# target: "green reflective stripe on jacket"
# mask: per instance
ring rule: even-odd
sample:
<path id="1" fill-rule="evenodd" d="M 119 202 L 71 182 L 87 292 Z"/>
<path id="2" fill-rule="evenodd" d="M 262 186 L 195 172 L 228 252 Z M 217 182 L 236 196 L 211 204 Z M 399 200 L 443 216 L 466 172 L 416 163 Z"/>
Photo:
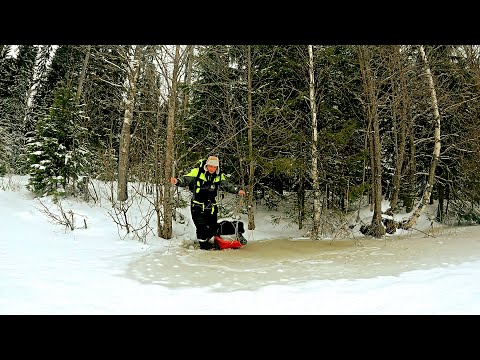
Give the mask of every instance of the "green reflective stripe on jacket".
<path id="1" fill-rule="evenodd" d="M 187 176 L 192 177 L 196 177 L 198 173 L 199 169 L 200 168 L 193 168 L 189 173 L 184 176 Z"/>
<path id="2" fill-rule="evenodd" d="M 197 178 L 197 174 L 198 176 L 198 180 L 196 181 L 195 188 L 195 193 L 198 193 L 200 190 L 201 184 L 200 180 L 207 181 L 207 179 L 204 172 L 201 172 L 199 176 L 198 173 L 199 169 L 198 168 L 194 168 L 185 176 L 189 176 Z M 216 175 L 213 181 L 214 184 L 226 180 L 225 176 L 222 172 L 220 175 Z"/>
<path id="3" fill-rule="evenodd" d="M 197 201 L 193 200 L 193 203 L 197 204 L 202 206 L 202 211 L 206 210 L 205 209 L 205 204 Z"/>
<path id="4" fill-rule="evenodd" d="M 193 200 L 193 203 L 197 204 L 202 206 L 202 211 L 205 211 L 205 204 L 197 201 L 195 200 Z M 211 205 L 211 213 L 213 214 L 215 210 L 215 206 L 219 206 L 217 205 L 219 204 L 213 203 Z"/>
<path id="5" fill-rule="evenodd" d="M 206 203 L 212 203 L 216 202 L 216 198 L 219 189 L 234 194 L 238 192 L 238 188 L 228 181 L 226 175 L 222 173 L 218 174 L 214 173 L 210 177 L 209 173 L 202 168 L 197 167 L 191 169 L 187 174 L 179 178 L 178 186 L 184 187 L 188 186 L 189 190 L 193 193 L 193 200 L 199 202 L 198 206 L 200 207 L 200 201 L 204 201 Z M 209 211 L 206 207 L 204 210 Z"/>

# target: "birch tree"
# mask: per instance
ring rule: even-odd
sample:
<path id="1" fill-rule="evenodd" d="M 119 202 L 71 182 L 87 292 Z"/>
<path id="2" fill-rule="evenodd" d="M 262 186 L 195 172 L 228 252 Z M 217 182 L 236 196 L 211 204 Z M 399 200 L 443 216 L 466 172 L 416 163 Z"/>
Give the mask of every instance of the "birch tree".
<path id="1" fill-rule="evenodd" d="M 248 83 L 248 135 L 249 157 L 249 170 L 247 203 L 248 209 L 248 230 L 255 230 L 255 220 L 253 208 L 254 182 L 254 176 L 255 168 L 253 152 L 253 134 L 252 136 L 253 128 L 252 101 L 252 82 L 251 59 L 251 49 L 250 44 L 247 49 L 247 63 L 248 71 L 247 69 Z"/>
<path id="2" fill-rule="evenodd" d="M 440 125 L 441 123 L 436 94 L 435 86 L 427 57 L 425 53 L 423 45 L 419 45 L 418 48 L 421 58 L 424 64 L 424 69 L 430 94 L 433 113 L 434 133 L 434 145 L 431 164 L 426 186 L 425 187 L 422 198 L 417 208 L 408 220 L 402 224 L 402 229 L 409 229 L 415 225 L 419 217 L 422 213 L 429 202 L 435 181 L 435 172 L 439 157 L 441 148 L 440 129 Z"/>
<path id="3" fill-rule="evenodd" d="M 175 114 L 177 86 L 177 79 L 179 70 L 180 54 L 180 45 L 175 45 L 175 54 L 173 66 L 171 87 L 168 106 L 167 131 L 167 136 L 165 153 L 165 157 L 164 200 L 164 221 L 162 235 L 163 238 L 168 239 L 172 238 L 172 215 L 173 199 L 171 193 L 170 179 L 172 175 L 173 154 L 174 148 L 174 134 Z"/>
<path id="4" fill-rule="evenodd" d="M 128 178 L 129 156 L 131 136 L 130 130 L 133 118 L 133 112 L 137 88 L 137 82 L 141 61 L 142 51 L 142 47 L 138 45 L 133 45 L 130 49 L 132 52 L 127 65 L 128 71 L 127 97 L 125 103 L 125 110 L 120 139 L 118 175 L 118 179 L 117 200 L 122 202 L 128 199 L 128 192 L 127 188 Z"/>
<path id="5" fill-rule="evenodd" d="M 315 94 L 314 60 L 313 55 L 313 45 L 308 45 L 309 61 L 309 85 L 310 103 L 312 123 L 312 142 L 311 146 L 312 160 L 312 167 L 311 172 L 314 196 L 313 205 L 313 223 L 311 235 L 312 240 L 318 240 L 320 224 L 320 199 L 319 182 L 317 168 L 318 157 L 317 144 L 318 139 L 317 130 L 317 118 Z"/>

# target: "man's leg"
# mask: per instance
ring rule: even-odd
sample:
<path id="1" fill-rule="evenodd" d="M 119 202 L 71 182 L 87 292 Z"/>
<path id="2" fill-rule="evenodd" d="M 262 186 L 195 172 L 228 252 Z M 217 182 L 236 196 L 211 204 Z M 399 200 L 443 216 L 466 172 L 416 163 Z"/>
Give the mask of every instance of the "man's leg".
<path id="1" fill-rule="evenodd" d="M 196 206 L 192 206 L 191 211 L 193 221 L 196 227 L 196 236 L 199 242 L 200 248 L 201 250 L 208 250 L 215 246 L 208 241 L 212 236 L 210 235 L 209 218 L 209 214 L 202 211 L 202 209 Z"/>
<path id="2" fill-rule="evenodd" d="M 206 213 L 207 229 L 208 238 L 209 238 L 211 242 L 209 242 L 210 246 L 210 248 L 213 248 L 218 250 L 220 248 L 215 244 L 214 240 L 214 236 L 217 234 L 218 226 L 217 221 L 218 217 L 217 212 L 218 214 L 218 209 L 216 205 L 212 214 L 211 209 Z"/>
<path id="3" fill-rule="evenodd" d="M 216 205 L 212 214 L 212 212 L 207 213 L 207 219 L 206 217 L 207 224 L 208 234 L 210 238 L 217 234 L 218 226 L 218 209 Z"/>

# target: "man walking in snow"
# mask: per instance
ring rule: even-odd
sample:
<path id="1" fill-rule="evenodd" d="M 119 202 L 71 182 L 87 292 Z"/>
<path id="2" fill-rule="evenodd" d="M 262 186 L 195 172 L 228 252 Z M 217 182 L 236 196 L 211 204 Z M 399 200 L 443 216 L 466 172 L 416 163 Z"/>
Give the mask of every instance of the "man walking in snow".
<path id="1" fill-rule="evenodd" d="M 192 191 L 193 195 L 191 201 L 191 213 L 193 221 L 196 227 L 196 235 L 200 245 L 200 249 L 208 250 L 216 247 L 211 241 L 217 230 L 218 206 L 216 199 L 219 188 L 233 194 L 237 194 L 241 196 L 245 196 L 245 191 L 234 185 L 227 180 L 224 174 L 220 172 L 219 159 L 215 156 L 209 156 L 207 160 L 201 161 L 198 167 L 193 168 L 188 174 L 178 178 L 171 177 L 171 183 L 181 187 L 188 187 Z"/>

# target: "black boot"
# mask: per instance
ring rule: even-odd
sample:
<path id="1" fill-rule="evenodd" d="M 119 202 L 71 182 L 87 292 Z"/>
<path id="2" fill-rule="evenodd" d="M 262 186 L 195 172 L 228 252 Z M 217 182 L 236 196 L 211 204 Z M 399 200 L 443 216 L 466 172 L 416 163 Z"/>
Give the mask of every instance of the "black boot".
<path id="1" fill-rule="evenodd" d="M 247 239 L 241 234 L 239 234 L 238 239 L 241 245 L 246 245 L 247 243 Z"/>
<path id="2" fill-rule="evenodd" d="M 201 251 L 202 250 L 215 250 L 219 248 L 216 245 L 216 244 L 209 242 L 211 241 L 205 240 L 200 240 L 199 242 Z"/>

